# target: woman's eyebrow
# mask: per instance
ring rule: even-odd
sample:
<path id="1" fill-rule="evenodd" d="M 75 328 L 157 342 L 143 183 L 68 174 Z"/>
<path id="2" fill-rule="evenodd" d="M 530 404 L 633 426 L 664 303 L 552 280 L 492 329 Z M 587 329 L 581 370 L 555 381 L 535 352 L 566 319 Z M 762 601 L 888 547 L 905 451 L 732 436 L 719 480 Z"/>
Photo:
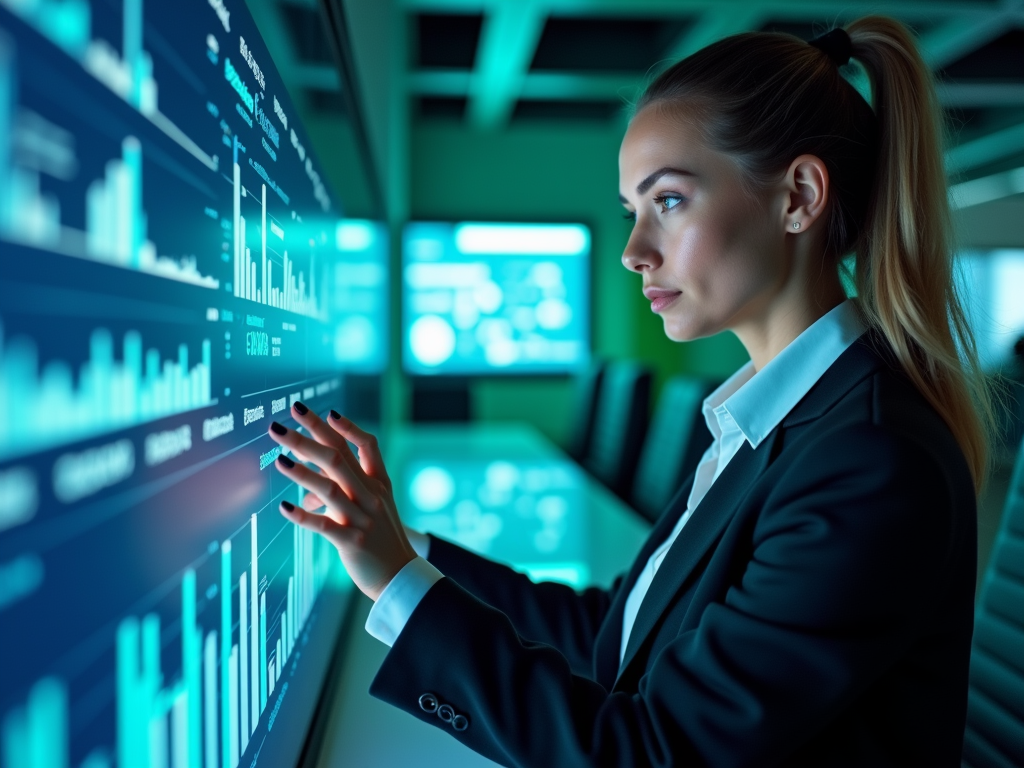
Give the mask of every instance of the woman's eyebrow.
<path id="1" fill-rule="evenodd" d="M 691 171 L 667 166 L 659 169 L 648 176 L 638 184 L 636 190 L 638 195 L 643 195 L 663 176 L 669 174 L 694 177 L 698 175 Z"/>
<path id="2" fill-rule="evenodd" d="M 659 169 L 649 175 L 639 183 L 636 189 L 638 195 L 644 195 L 662 176 L 670 174 L 683 176 L 696 177 L 697 174 L 688 170 L 666 166 Z M 619 201 L 624 204 L 628 203 L 627 199 L 624 195 L 620 194 Z"/>

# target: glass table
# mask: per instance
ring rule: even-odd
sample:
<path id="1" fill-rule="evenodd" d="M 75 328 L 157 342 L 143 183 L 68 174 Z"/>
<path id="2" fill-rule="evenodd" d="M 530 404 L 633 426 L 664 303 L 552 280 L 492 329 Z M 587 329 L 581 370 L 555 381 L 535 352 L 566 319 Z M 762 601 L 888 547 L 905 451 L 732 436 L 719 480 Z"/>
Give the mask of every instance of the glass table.
<path id="1" fill-rule="evenodd" d="M 579 589 L 590 584 L 607 585 L 631 564 L 649 530 L 647 523 L 531 426 L 518 423 L 454 425 L 409 425 L 382 436 L 381 444 L 401 515 L 410 527 L 435 534 L 525 572 L 535 580 L 563 581 Z M 388 649 L 365 633 L 362 626 L 371 603 L 363 597 L 347 632 L 342 669 L 326 712 L 325 735 L 316 766 L 349 766 L 390 768 L 399 765 L 446 768 L 493 766 L 491 762 L 469 751 L 450 736 L 370 697 L 367 689 Z"/>

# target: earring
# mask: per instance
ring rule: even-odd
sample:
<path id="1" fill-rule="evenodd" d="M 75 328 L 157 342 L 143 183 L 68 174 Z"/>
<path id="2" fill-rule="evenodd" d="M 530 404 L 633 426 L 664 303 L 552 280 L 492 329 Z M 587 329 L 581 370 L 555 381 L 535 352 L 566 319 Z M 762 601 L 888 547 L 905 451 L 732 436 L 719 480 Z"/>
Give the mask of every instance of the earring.
<path id="1" fill-rule="evenodd" d="M 799 221 L 795 221 L 797 222 L 793 222 L 793 228 L 795 229 L 799 229 L 801 225 Z"/>

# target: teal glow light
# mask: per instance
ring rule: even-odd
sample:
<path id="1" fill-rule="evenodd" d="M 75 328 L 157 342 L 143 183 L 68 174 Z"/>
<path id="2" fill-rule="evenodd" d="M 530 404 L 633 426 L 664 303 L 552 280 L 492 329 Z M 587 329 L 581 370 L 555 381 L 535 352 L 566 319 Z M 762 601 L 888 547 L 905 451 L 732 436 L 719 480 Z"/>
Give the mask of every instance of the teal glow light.
<path id="1" fill-rule="evenodd" d="M 371 223 L 363 220 L 350 219 L 338 222 L 336 229 L 336 238 L 337 248 L 342 251 L 365 251 L 373 244 L 375 235 Z"/>
<path id="2" fill-rule="evenodd" d="M 560 255 L 577 255 L 588 251 L 590 240 L 589 230 L 583 225 L 541 225 L 474 223 L 464 223 L 456 226 L 454 234 L 456 247 L 462 254 L 512 254 L 521 255 L 534 254 L 555 256 Z"/>
<path id="3" fill-rule="evenodd" d="M 421 469 L 415 476 L 410 484 L 409 493 L 414 506 L 420 510 L 427 512 L 435 512 L 445 508 L 454 498 L 456 488 L 454 479 L 449 471 L 439 466 L 428 466 Z"/>
<path id="4" fill-rule="evenodd" d="M 542 562 L 538 563 L 529 562 L 515 563 L 512 567 L 524 573 L 534 582 L 557 582 L 565 584 L 577 589 L 582 589 L 590 585 L 590 572 L 586 563 L 573 561 L 569 562 L 546 563 Z"/>

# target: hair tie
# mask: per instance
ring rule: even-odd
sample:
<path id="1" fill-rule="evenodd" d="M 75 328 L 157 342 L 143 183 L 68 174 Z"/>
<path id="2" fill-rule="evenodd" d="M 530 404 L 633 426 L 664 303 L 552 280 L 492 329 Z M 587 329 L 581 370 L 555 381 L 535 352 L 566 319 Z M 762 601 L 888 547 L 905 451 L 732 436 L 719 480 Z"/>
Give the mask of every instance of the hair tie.
<path id="1" fill-rule="evenodd" d="M 842 27 L 838 27 L 809 41 L 808 44 L 822 50 L 838 66 L 843 66 L 849 62 L 852 52 L 852 43 L 848 33 Z"/>

